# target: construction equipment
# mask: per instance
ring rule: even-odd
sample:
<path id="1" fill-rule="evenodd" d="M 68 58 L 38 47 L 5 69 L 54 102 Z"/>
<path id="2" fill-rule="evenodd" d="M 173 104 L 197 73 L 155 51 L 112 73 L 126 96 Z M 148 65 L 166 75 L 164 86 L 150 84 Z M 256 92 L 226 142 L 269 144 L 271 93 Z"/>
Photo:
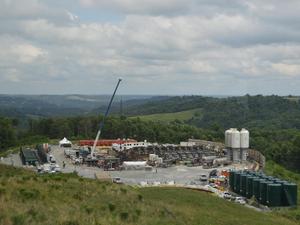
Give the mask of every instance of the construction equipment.
<path id="1" fill-rule="evenodd" d="M 108 105 L 107 109 L 103 118 L 99 125 L 99 129 L 96 136 L 93 146 L 92 150 L 91 151 L 91 157 L 94 158 L 94 154 L 97 143 L 101 134 L 102 129 L 104 126 L 104 124 L 105 120 L 109 113 L 110 108 L 117 90 L 121 81 L 121 79 L 119 79 L 112 96 Z"/>

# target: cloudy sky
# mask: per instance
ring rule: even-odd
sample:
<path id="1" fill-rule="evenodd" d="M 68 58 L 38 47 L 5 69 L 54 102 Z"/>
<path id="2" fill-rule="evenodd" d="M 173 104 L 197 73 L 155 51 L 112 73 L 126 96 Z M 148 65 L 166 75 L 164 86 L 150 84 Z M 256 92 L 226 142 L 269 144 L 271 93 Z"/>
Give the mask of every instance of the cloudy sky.
<path id="1" fill-rule="evenodd" d="M 0 0 L 0 93 L 15 94 L 64 94 L 69 93 L 92 94 L 102 94 L 111 93 L 119 76 L 123 78 L 119 94 L 171 94 L 235 95 L 254 94 L 300 94 L 300 0 L 124 0 Z"/>

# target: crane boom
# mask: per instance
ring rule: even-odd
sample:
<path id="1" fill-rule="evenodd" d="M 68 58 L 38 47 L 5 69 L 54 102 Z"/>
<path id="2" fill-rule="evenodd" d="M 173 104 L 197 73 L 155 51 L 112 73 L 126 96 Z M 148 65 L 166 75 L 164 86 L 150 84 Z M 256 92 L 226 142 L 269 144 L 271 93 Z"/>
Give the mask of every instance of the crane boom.
<path id="1" fill-rule="evenodd" d="M 110 109 L 115 95 L 120 83 L 122 80 L 123 79 L 119 79 L 112 96 L 111 97 L 110 101 L 106 110 L 104 117 L 103 116 L 102 120 L 99 125 L 99 129 L 96 136 L 93 146 L 91 153 L 91 157 L 93 158 L 94 156 L 94 152 L 98 141 L 101 134 L 102 128 L 104 127 L 104 123 L 107 116 L 108 116 L 109 112 Z"/>

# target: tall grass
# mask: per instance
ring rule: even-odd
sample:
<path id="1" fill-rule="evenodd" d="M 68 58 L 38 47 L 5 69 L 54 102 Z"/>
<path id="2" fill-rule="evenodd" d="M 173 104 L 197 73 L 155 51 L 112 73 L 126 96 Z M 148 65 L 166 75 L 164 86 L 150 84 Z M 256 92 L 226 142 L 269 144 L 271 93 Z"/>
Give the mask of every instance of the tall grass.
<path id="1" fill-rule="evenodd" d="M 295 225 L 297 223 L 288 218 L 278 214 L 270 214 L 260 213 L 231 202 L 225 201 L 211 194 L 176 188 L 161 188 L 157 187 L 136 189 L 128 186 L 120 185 L 88 179 L 81 178 L 74 174 L 42 175 L 38 175 L 32 172 L 1 165 L 0 166 L 0 224 L 10 225 L 19 224 L 28 224 L 32 225 L 41 224 L 46 225 L 50 224 L 87 225 L 99 224 L 108 225 L 127 224 L 152 225 L 159 224 L 163 225 L 174 224 L 199 225 L 203 224 L 224 225 L 228 224 L 259 225 Z"/>

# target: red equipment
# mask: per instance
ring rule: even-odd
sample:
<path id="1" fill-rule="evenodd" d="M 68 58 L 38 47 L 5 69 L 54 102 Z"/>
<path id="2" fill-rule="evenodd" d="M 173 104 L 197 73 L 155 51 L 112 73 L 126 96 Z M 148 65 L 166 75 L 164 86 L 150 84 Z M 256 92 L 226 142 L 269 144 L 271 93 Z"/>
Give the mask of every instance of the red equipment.
<path id="1" fill-rule="evenodd" d="M 130 142 L 137 142 L 136 140 L 132 139 L 128 139 L 124 140 L 120 139 L 102 139 L 97 141 L 96 146 L 112 146 L 112 144 L 122 144 Z M 93 146 L 94 144 L 94 140 L 80 140 L 79 143 L 80 146 Z"/>

